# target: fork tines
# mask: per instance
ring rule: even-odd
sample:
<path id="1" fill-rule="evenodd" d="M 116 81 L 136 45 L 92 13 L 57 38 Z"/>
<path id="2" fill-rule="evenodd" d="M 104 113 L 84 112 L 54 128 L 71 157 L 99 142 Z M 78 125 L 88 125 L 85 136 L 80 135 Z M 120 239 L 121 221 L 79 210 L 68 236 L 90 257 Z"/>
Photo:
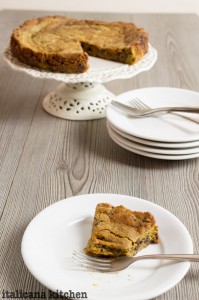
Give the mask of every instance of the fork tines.
<path id="1" fill-rule="evenodd" d="M 92 257 L 76 251 L 73 251 L 72 256 L 73 262 L 78 265 L 85 268 L 93 270 L 98 270 L 102 272 L 106 272 L 110 269 L 111 265 L 112 259 L 100 258 L 96 257 Z"/>
<path id="2" fill-rule="evenodd" d="M 148 106 L 139 99 L 139 98 L 136 97 L 134 98 L 129 101 L 133 108 L 134 107 L 144 109 L 150 109 L 150 107 Z"/>

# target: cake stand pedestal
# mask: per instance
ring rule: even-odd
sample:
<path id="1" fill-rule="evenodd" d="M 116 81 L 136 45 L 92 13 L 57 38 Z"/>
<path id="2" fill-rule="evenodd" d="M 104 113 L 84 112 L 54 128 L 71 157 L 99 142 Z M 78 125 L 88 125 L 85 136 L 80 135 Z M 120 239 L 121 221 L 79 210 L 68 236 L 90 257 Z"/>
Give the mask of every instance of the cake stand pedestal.
<path id="1" fill-rule="evenodd" d="M 54 116 L 66 119 L 75 120 L 86 120 L 97 119 L 105 117 L 105 113 L 106 107 L 110 101 L 112 101 L 115 97 L 112 93 L 107 90 L 102 84 L 96 83 L 82 83 L 69 84 L 63 83 L 59 85 L 55 91 L 53 91 L 46 96 L 43 101 L 43 108 L 50 114 Z"/>
<path id="2" fill-rule="evenodd" d="M 21 62 L 13 56 L 9 48 L 6 49 L 4 53 L 4 58 L 13 69 L 24 72 L 36 78 L 49 79 L 53 79 L 62 83 L 55 90 L 50 92 L 44 99 L 42 104 L 45 111 L 56 117 L 72 120 L 91 120 L 105 117 L 107 105 L 116 98 L 114 94 L 107 90 L 102 83 L 103 83 L 118 79 L 125 79 L 133 77 L 142 72 L 151 69 L 157 59 L 157 51 L 149 44 L 148 52 L 144 56 L 141 61 L 133 65 L 128 65 L 97 58 L 89 57 L 89 63 L 90 67 L 87 72 L 79 74 L 73 74 L 55 73 L 41 70 L 37 68 L 33 68 Z"/>

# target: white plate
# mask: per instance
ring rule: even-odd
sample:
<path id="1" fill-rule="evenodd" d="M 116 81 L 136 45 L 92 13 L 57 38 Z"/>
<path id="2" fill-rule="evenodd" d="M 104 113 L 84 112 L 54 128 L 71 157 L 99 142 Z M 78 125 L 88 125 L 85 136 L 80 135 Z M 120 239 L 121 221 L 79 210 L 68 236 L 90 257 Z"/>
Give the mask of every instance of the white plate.
<path id="1" fill-rule="evenodd" d="M 199 140 L 191 142 L 174 143 L 159 142 L 143 139 L 130 135 L 120 130 L 111 123 L 108 121 L 107 120 L 107 124 L 116 132 L 123 137 L 133 141 L 141 144 L 158 148 L 158 147 L 161 148 L 178 149 L 195 147 L 199 146 Z"/>
<path id="2" fill-rule="evenodd" d="M 140 252 L 140 254 L 158 253 L 193 253 L 193 247 L 191 238 L 185 226 L 173 215 L 163 208 L 148 201 L 129 196 L 113 194 L 88 194 L 69 198 L 54 204 L 45 209 L 34 218 L 25 231 L 22 242 L 22 255 L 25 263 L 32 274 L 44 285 L 53 291 L 66 292 L 70 290 L 74 292 L 87 292 L 88 299 L 97 300 L 109 300 L 113 299 L 134 300 L 149 299 L 157 296 L 167 291 L 177 284 L 185 275 L 189 269 L 191 263 L 185 262 L 176 263 L 166 261 L 154 260 L 138 262 L 126 269 L 122 271 L 114 273 L 102 273 L 85 270 L 72 264 L 71 258 L 72 250 L 83 250 L 91 234 L 92 222 L 96 205 L 101 202 L 106 202 L 115 205 L 123 205 L 133 210 L 144 211 L 150 211 L 155 217 L 159 227 L 160 243 L 156 245 L 150 245 L 145 249 Z"/>
<path id="3" fill-rule="evenodd" d="M 109 130 L 109 134 L 113 141 L 123 148 L 137 154 L 148 157 L 153 158 L 165 160 L 183 160 L 195 158 L 199 157 L 199 153 L 190 154 L 178 155 L 161 154 L 149 152 L 141 150 L 135 148 L 131 145 L 128 145 L 122 141 L 120 137 L 113 135 Z"/>
<path id="4" fill-rule="evenodd" d="M 143 145 L 140 143 L 135 142 L 124 137 L 118 133 L 110 126 L 108 122 L 107 121 L 107 125 L 108 131 L 111 136 L 114 140 L 117 140 L 123 144 L 134 149 L 138 149 L 139 150 L 148 152 L 153 153 L 161 154 L 166 155 L 183 155 L 199 153 L 199 147 L 195 147 L 179 149 L 158 148 L 157 148 L 153 146 L 145 145 Z"/>
<path id="5" fill-rule="evenodd" d="M 116 127 L 120 130 L 128 134 L 144 139 L 162 142 L 175 142 L 177 143 L 194 141 L 199 140 L 199 124 L 197 124 L 184 118 L 171 114 L 167 114 L 157 117 L 134 118 L 128 116 L 119 109 L 114 107 L 110 104 L 107 108 L 106 113 L 107 119 Z M 199 93 L 188 90 L 173 88 L 156 87 L 152 88 L 147 88 L 130 91 L 122 94 L 117 97 L 117 100 L 127 104 L 130 99 L 137 97 L 152 108 L 156 107 L 173 106 L 199 106 Z M 194 117 L 198 117 L 195 113 Z"/>

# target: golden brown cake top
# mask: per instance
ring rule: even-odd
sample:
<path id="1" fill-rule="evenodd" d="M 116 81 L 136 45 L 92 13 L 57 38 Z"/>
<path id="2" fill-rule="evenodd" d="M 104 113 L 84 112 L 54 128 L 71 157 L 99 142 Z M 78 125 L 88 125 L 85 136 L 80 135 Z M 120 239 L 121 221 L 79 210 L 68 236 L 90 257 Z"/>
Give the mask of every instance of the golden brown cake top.
<path id="1" fill-rule="evenodd" d="M 137 28 L 133 23 L 117 22 L 109 22 L 89 20 L 81 20 L 63 17 L 64 16 L 47 16 L 41 18 L 28 20 L 18 28 L 13 31 L 10 42 L 12 54 L 21 61 L 31 66 L 58 72 L 71 73 L 81 73 L 87 71 L 89 67 L 88 60 L 88 55 L 127 64 L 133 64 L 140 60 L 148 50 L 148 35 L 143 29 Z"/>
<path id="2" fill-rule="evenodd" d="M 135 241 L 148 230 L 153 227 L 156 223 L 153 215 L 149 212 L 142 212 L 132 211 L 128 209 L 121 205 L 115 207 L 109 204 L 105 203 L 101 203 L 97 205 L 96 210 L 94 224 L 98 233 L 101 231 L 106 230 L 113 232 L 117 235 L 121 237 L 129 238 L 130 240 Z"/>
<path id="3" fill-rule="evenodd" d="M 95 44 L 96 47 L 103 48 L 121 49 L 128 48 L 137 43 L 142 43 L 142 41 L 144 30 L 137 28 L 133 23 L 115 22 L 109 22 L 85 20 L 80 20 L 58 16 L 48 16 L 40 18 L 28 20 L 26 22 L 13 32 L 13 38 L 20 39 L 21 47 L 29 47 L 35 51 L 54 53 L 54 52 L 63 54 L 74 53 L 79 53 L 83 51 L 80 43 L 88 42 L 86 43 Z"/>

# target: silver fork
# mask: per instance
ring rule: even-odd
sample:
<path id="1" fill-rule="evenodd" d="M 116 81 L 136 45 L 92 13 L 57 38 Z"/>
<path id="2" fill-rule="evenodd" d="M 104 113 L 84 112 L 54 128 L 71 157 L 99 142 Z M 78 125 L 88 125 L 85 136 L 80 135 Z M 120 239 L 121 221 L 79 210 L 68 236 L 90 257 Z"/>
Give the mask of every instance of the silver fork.
<path id="1" fill-rule="evenodd" d="M 94 270 L 102 272 L 113 272 L 122 270 L 126 268 L 133 263 L 139 260 L 154 259 L 159 259 L 181 261 L 199 262 L 199 255 L 195 254 L 160 254 L 148 255 L 136 256 L 131 258 L 127 257 L 112 258 L 108 258 L 92 257 L 76 251 L 73 251 L 72 257 L 75 264 L 79 265 L 84 268 L 91 270 Z"/>
<path id="2" fill-rule="evenodd" d="M 199 107 L 169 107 L 151 108 L 130 106 L 126 104 L 116 101 L 112 101 L 111 104 L 116 107 L 124 111 L 130 115 L 134 117 L 145 117 L 153 115 L 158 115 L 167 113 L 172 112 L 178 112 L 195 113 L 199 113 Z"/>
<path id="3" fill-rule="evenodd" d="M 153 109 L 147 105 L 140 100 L 140 99 L 136 97 L 132 99 L 129 102 L 132 107 L 132 108 L 147 109 Z M 189 120 L 198 124 L 199 123 L 199 119 L 196 119 L 180 114 L 176 112 L 171 111 L 169 112 L 173 114 Z"/>

